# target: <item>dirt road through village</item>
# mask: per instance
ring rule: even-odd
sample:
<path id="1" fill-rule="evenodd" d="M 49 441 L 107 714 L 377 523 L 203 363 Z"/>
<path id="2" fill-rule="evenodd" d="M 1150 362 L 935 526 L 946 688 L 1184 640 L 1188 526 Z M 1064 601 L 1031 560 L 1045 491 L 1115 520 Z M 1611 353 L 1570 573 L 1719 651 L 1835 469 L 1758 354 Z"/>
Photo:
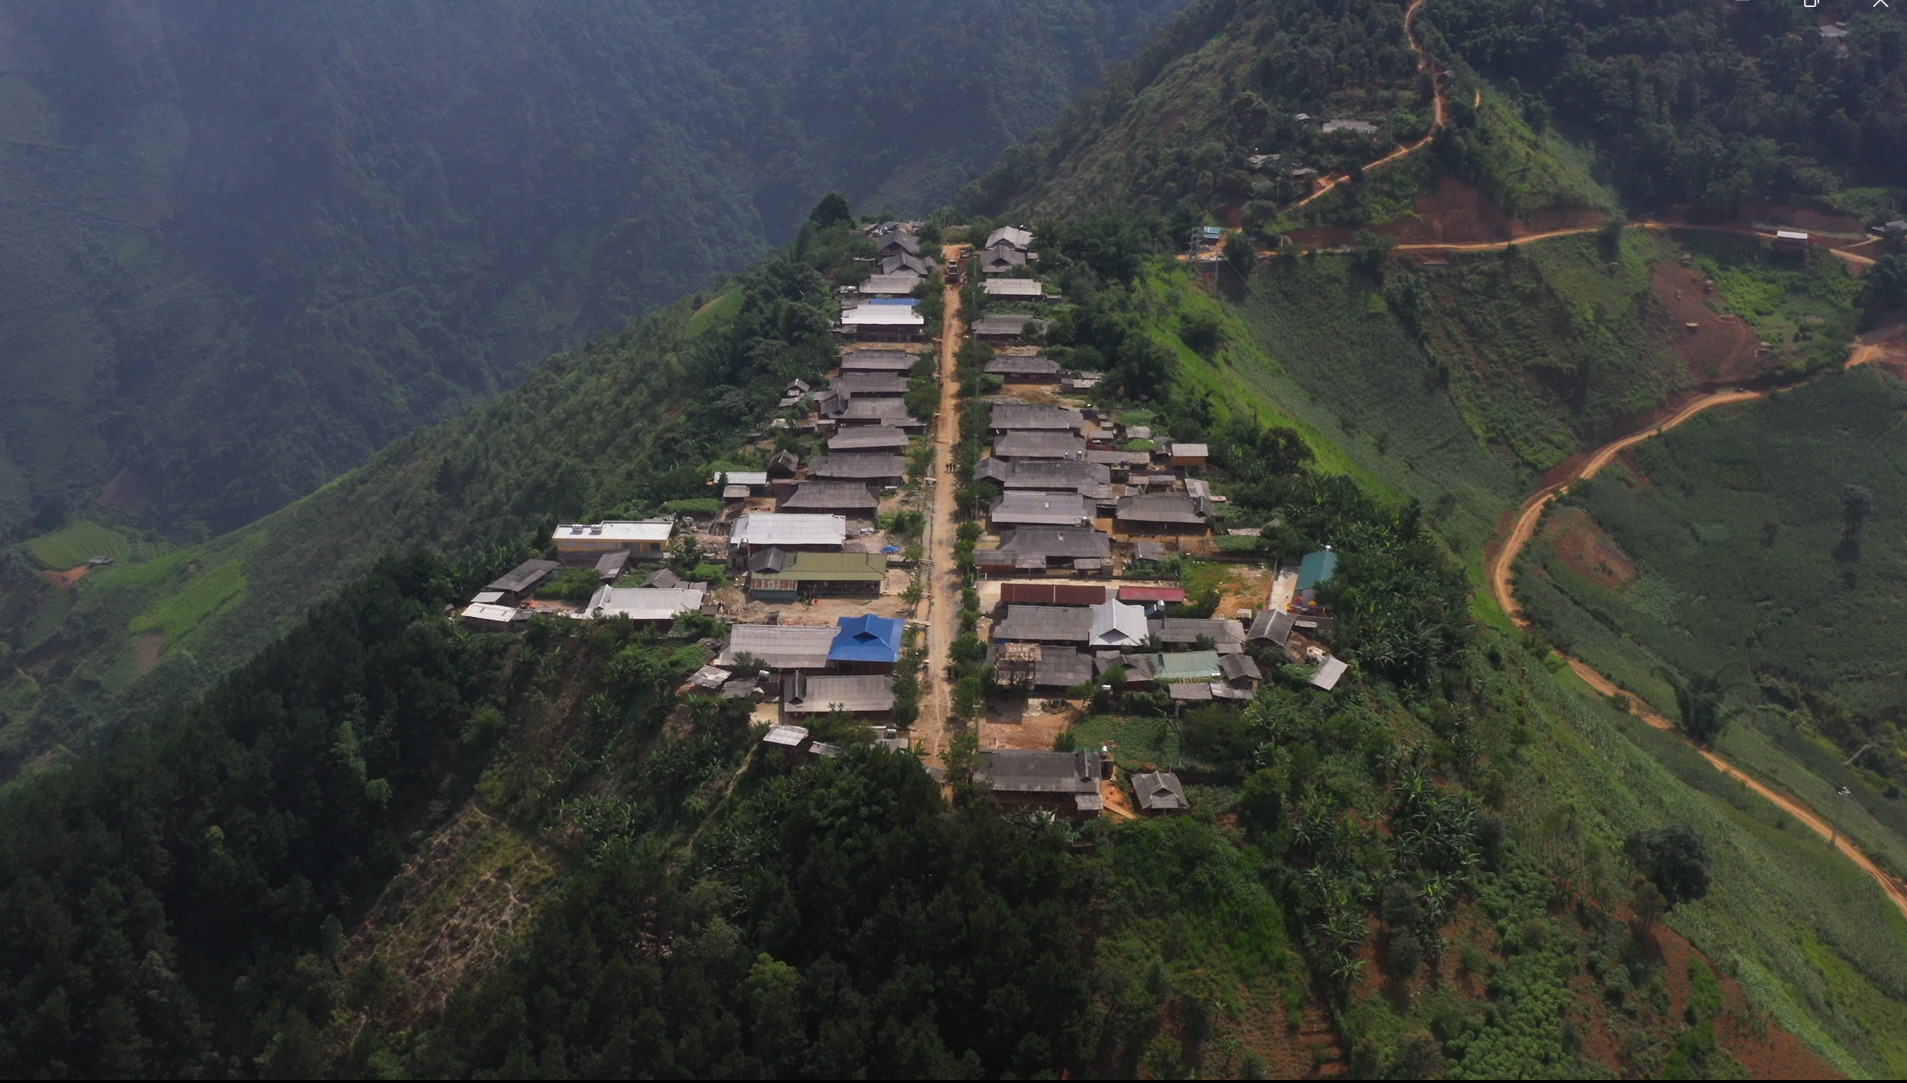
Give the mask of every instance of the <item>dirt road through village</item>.
<path id="1" fill-rule="evenodd" d="M 1512 587 L 1514 561 L 1532 537 L 1545 507 L 1577 480 L 1593 477 L 1622 451 L 1681 424 L 1708 409 L 1761 399 L 1768 391 L 1731 391 L 1709 394 L 1691 400 L 1667 418 L 1642 431 L 1608 443 L 1587 458 L 1570 478 L 1542 489 L 1524 502 L 1489 568 L 1489 585 L 1498 604 L 1521 629 L 1531 626 L 1518 610 Z M 1715 751 L 1687 738 L 1672 721 L 1642 704 L 1635 696 L 1624 693 L 1631 712 L 1649 725 L 1682 738 L 1719 771 L 1739 781 L 1798 820 L 1824 839 L 1834 836 L 1828 821 L 1795 795 L 1771 787 L 1737 767 Z M 1880 868 L 1842 834 L 1834 845 L 1879 885 L 1903 915 L 1907 917 L 1907 884 Z M 1846 366 L 1850 368 L 1882 357 L 1879 344 L 1902 332 L 1898 325 L 1857 338 Z M 1621 691 L 1615 683 L 1578 659 L 1561 655 L 1578 677 L 1602 695 L 1613 696 Z"/>
<path id="2" fill-rule="evenodd" d="M 927 654 L 919 716 L 912 730 L 912 740 L 924 749 L 928 762 L 938 764 L 949 740 L 948 722 L 951 717 L 951 690 L 945 678 L 950 666 L 950 647 L 955 635 L 961 586 L 953 554 L 955 538 L 955 476 L 951 471 L 959 438 L 959 381 L 955 356 L 964 336 L 959 287 L 950 285 L 945 288 L 945 307 L 939 350 L 940 404 L 935 426 L 935 458 L 923 576 L 926 587 Z M 942 248 L 943 266 L 950 268 L 958 265 L 963 245 L 947 245 Z"/>

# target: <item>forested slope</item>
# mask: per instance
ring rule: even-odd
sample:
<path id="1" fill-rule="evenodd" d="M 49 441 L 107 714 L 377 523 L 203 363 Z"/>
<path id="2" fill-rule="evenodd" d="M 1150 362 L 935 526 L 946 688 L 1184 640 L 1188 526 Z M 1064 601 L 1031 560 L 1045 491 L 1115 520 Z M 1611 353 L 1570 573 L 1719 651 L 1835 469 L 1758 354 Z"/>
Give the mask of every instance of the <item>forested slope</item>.
<path id="1" fill-rule="evenodd" d="M 923 212 L 1062 107 L 1175 9 L 1171 0 L 851 5 L 836 2 L 441 4 L 396 0 L 242 7 L 179 0 L 8 6 L 0 18 L 0 332 L 9 377 L 0 394 L 0 532 L 16 537 L 102 503 L 184 539 L 196 523 L 222 533 L 308 493 L 414 427 L 451 416 L 523 377 L 542 356 L 610 329 L 767 254 L 822 192 L 838 187 L 882 210 Z"/>
<path id="2" fill-rule="evenodd" d="M 18 551 L 0 569 L 0 581 L 17 620 L 7 640 L 13 679 L 3 684 L 7 772 L 41 753 L 89 739 L 127 717 L 195 694 L 297 622 L 308 604 L 364 574 L 381 555 L 426 546 L 454 554 L 520 546 L 574 517 L 651 514 L 666 500 L 707 496 L 703 464 L 726 452 L 771 407 L 789 378 L 817 380 L 834 360 L 832 288 L 816 267 L 840 267 L 873 245 L 837 226 L 754 268 L 718 298 L 695 297 L 638 320 L 623 332 L 551 359 L 525 384 L 466 417 L 399 439 L 367 464 L 286 509 L 212 542 L 88 577 L 68 590 L 53 589 Z"/>

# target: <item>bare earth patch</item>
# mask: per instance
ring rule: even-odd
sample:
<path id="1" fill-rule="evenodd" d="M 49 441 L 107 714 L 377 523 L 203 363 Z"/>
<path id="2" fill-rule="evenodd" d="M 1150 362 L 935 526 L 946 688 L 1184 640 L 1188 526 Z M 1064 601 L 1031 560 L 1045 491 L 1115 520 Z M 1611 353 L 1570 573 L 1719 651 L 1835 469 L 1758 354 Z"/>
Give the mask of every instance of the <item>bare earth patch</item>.
<path id="1" fill-rule="evenodd" d="M 1672 340 L 1676 353 L 1693 379 L 1700 384 L 1715 384 L 1752 378 L 1778 365 L 1752 329 L 1738 318 L 1719 314 L 1709 305 L 1703 279 L 1689 269 L 1669 261 L 1659 261 L 1650 267 L 1651 291 L 1673 319 Z"/>
<path id="2" fill-rule="evenodd" d="M 164 632 L 160 629 L 154 629 L 143 633 L 137 637 L 134 648 L 136 660 L 141 674 L 150 672 L 158 662 L 163 652 Z"/>
<path id="3" fill-rule="evenodd" d="M 344 969 L 348 974 L 377 957 L 395 976 L 379 1014 L 381 1023 L 400 1028 L 435 1014 L 453 989 L 472 985 L 500 961 L 513 933 L 548 890 L 557 868 L 536 844 L 471 801 L 408 861 L 404 869 L 392 879 L 345 950 Z"/>
<path id="4" fill-rule="evenodd" d="M 1609 590 L 1620 590 L 1636 577 L 1636 561 L 1619 548 L 1587 513 L 1576 507 L 1557 508 L 1550 516 L 1544 534 L 1559 557 L 1573 571 Z"/>

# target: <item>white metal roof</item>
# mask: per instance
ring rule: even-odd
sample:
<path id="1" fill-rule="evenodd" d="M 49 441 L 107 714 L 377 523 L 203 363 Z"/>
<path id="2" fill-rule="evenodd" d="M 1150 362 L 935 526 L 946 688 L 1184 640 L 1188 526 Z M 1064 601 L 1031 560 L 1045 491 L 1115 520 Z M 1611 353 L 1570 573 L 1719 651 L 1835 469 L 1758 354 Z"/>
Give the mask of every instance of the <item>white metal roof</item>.
<path id="1" fill-rule="evenodd" d="M 985 294 L 989 296 L 1012 297 L 1043 297 L 1043 283 L 1034 279 L 1010 278 L 987 279 L 983 286 Z"/>
<path id="2" fill-rule="evenodd" d="M 844 327 L 869 326 L 897 326 L 924 327 L 925 319 L 911 307 L 895 305 L 864 305 L 843 312 L 841 322 Z"/>
<path id="3" fill-rule="evenodd" d="M 553 538 L 558 544 L 568 540 L 585 540 L 595 542 L 667 542 L 673 532 L 673 521 L 606 521 L 598 524 L 560 524 L 553 533 Z"/>
<path id="4" fill-rule="evenodd" d="M 711 481 L 720 481 L 725 473 L 727 480 L 727 484 L 733 485 L 756 486 L 765 486 L 770 483 L 766 471 L 715 471 L 711 476 Z"/>
<path id="5" fill-rule="evenodd" d="M 1333 689 L 1347 670 L 1348 664 L 1334 656 L 1327 656 L 1321 666 L 1309 679 L 1310 684 L 1328 691 Z"/>
<path id="6" fill-rule="evenodd" d="M 707 592 L 698 589 L 626 588 L 604 586 L 597 591 L 582 610 L 571 614 L 575 618 L 624 616 L 637 621 L 652 621 L 669 620 L 681 613 L 700 610 Z"/>
<path id="7" fill-rule="evenodd" d="M 776 725 L 763 737 L 763 743 L 790 748 L 796 748 L 809 737 L 809 731 L 804 727 L 788 725 Z"/>
<path id="8" fill-rule="evenodd" d="M 731 544 L 760 546 L 777 545 L 840 545 L 846 540 L 847 522 L 844 516 L 828 514 L 751 513 L 739 517 L 731 536 Z"/>
<path id="9" fill-rule="evenodd" d="M 461 614 L 464 618 L 500 622 L 508 622 L 516 619 L 518 611 L 515 607 L 480 603 L 473 603 L 464 609 Z"/>
<path id="10" fill-rule="evenodd" d="M 1776 238 L 1782 240 L 1805 241 L 1809 239 L 1809 234 L 1805 232 L 1782 230 L 1776 231 Z"/>
<path id="11" fill-rule="evenodd" d="M 874 275 L 859 285 L 859 293 L 870 295 L 902 295 L 910 293 L 923 280 L 921 275 L 908 271 L 895 273 Z"/>

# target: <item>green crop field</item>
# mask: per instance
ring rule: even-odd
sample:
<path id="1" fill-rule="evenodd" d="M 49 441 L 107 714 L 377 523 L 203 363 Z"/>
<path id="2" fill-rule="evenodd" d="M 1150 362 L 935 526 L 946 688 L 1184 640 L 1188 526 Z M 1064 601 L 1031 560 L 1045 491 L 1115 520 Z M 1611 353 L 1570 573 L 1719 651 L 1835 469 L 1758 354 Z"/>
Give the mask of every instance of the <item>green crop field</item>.
<path id="1" fill-rule="evenodd" d="M 1574 570 L 1541 538 L 1524 557 L 1517 585 L 1520 604 L 1558 643 L 1673 717 L 1677 701 L 1663 671 L 1717 680 L 1729 704 L 1745 711 L 1719 741 L 1734 758 L 1825 808 L 1842 784 L 1854 790 L 1852 833 L 1896 869 L 1907 870 L 1907 808 L 1900 800 L 1907 768 L 1893 735 L 1893 719 L 1907 693 L 1907 513 L 1906 385 L 1877 370 L 1830 374 L 1754 405 L 1707 414 L 1635 449 L 1640 475 L 1617 469 L 1576 487 L 1565 499 L 1587 511 L 1614 544 L 1637 563 L 1634 579 L 1611 590 Z M 1872 507 L 1853 546 L 1846 542 L 1843 491 L 1850 484 L 1867 490 Z M 1871 742 L 1854 769 L 1841 761 Z"/>
<path id="2" fill-rule="evenodd" d="M 1338 256 L 1274 260 L 1253 275 L 1250 292 L 1232 309 L 1246 332 L 1230 359 L 1243 386 L 1311 426 L 1361 470 L 1380 478 L 1386 487 L 1420 501 L 1438 527 L 1459 549 L 1480 549 L 1497 516 L 1537 482 L 1534 475 L 1509 463 L 1480 442 L 1412 335 L 1392 315 L 1382 295 Z"/>
<path id="3" fill-rule="evenodd" d="M 1736 235 L 1690 232 L 1677 238 L 1695 257 L 1694 264 L 1715 282 L 1722 310 L 1742 317 L 1791 371 L 1803 371 L 1832 366 L 1844 360 L 1855 329 L 1860 283 L 1840 260 L 1819 251 L 1803 256 L 1766 250 L 1756 239 Z"/>
<path id="4" fill-rule="evenodd" d="M 26 543 L 29 551 L 37 560 L 51 568 L 64 570 L 85 563 L 95 555 L 108 556 L 121 563 L 134 559 L 133 547 L 126 537 L 107 527 L 91 522 L 81 522 L 60 531 L 35 538 Z"/>

